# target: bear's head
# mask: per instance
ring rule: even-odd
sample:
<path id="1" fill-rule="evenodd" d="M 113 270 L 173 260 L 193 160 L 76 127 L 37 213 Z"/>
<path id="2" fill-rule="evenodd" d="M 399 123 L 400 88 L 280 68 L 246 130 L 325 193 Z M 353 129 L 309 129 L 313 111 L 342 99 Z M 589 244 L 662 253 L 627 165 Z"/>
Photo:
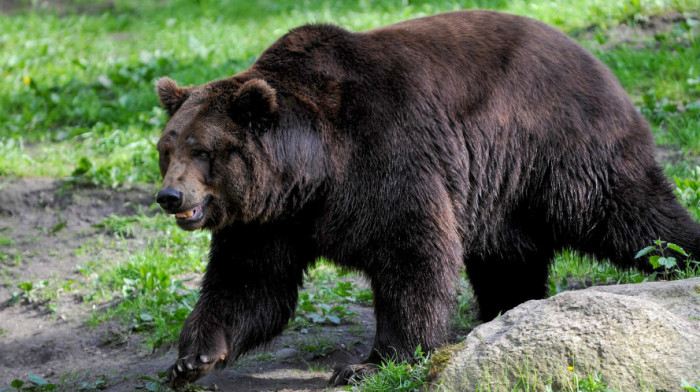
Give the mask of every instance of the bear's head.
<path id="1" fill-rule="evenodd" d="M 225 79 L 193 87 L 180 87 L 173 80 L 163 77 L 156 82 L 156 89 L 161 103 L 170 116 L 158 143 L 159 164 L 164 184 L 155 198 L 166 212 L 174 215 L 179 226 L 188 231 L 202 228 L 214 230 L 235 222 L 262 222 L 295 212 L 316 194 L 328 171 L 327 154 L 321 131 L 313 121 L 314 115 L 291 94 L 281 94 L 264 79 L 249 76 Z"/>

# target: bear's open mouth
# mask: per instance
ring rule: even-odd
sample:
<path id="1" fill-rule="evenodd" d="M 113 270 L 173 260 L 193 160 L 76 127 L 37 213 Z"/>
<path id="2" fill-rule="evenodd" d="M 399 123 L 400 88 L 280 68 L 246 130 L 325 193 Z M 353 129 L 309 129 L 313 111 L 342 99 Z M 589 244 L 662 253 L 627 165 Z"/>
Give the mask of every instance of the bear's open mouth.
<path id="1" fill-rule="evenodd" d="M 184 230 L 193 230 L 201 228 L 206 225 L 208 206 L 212 199 L 212 195 L 207 195 L 201 203 L 192 207 L 188 206 L 186 210 L 170 211 L 170 214 L 174 215 L 177 225 Z"/>
<path id="2" fill-rule="evenodd" d="M 192 209 L 187 211 L 174 214 L 176 219 L 180 220 L 193 221 L 200 220 L 203 216 L 203 204 L 200 204 Z"/>
<path id="3" fill-rule="evenodd" d="M 193 228 L 199 225 L 202 220 L 204 219 L 207 206 L 211 200 L 211 196 L 205 197 L 204 201 L 190 209 L 189 210 L 173 213 L 176 219 L 176 222 L 183 228 Z"/>

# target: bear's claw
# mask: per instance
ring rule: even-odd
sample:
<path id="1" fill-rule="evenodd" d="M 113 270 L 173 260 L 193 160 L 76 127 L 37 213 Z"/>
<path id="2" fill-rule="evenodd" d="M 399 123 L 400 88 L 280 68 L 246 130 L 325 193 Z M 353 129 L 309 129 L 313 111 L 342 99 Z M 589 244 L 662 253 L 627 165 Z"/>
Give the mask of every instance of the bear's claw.
<path id="1" fill-rule="evenodd" d="M 361 364 L 348 365 L 336 368 L 329 381 L 329 385 L 334 386 L 339 386 L 353 384 L 359 382 L 364 378 L 371 375 L 376 374 L 378 370 L 376 365 L 369 363 L 363 363 Z"/>
<path id="2" fill-rule="evenodd" d="M 179 359 L 167 370 L 166 377 L 166 382 L 174 388 L 180 388 L 200 378 L 209 373 L 218 361 L 225 359 L 225 354 L 218 358 L 213 358 L 202 353 L 201 355 L 189 355 Z"/>

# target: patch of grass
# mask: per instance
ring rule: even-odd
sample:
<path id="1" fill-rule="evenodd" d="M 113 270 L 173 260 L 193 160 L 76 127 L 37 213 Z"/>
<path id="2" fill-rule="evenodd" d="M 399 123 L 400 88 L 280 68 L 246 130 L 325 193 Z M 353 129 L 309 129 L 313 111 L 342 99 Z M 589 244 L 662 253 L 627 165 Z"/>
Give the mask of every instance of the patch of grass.
<path id="1" fill-rule="evenodd" d="M 275 360 L 275 355 L 269 352 L 265 351 L 251 356 L 246 357 L 247 360 L 258 362 L 271 362 Z"/>
<path id="2" fill-rule="evenodd" d="M 12 306 L 21 304 L 28 305 L 40 306 L 52 313 L 57 312 L 59 299 L 62 294 L 74 292 L 74 286 L 75 282 L 71 280 L 64 281 L 59 277 L 55 276 L 49 279 L 32 281 L 21 281 L 14 286 L 19 290 L 13 292 L 12 297 L 8 300 L 7 305 Z"/>
<path id="3" fill-rule="evenodd" d="M 314 267 L 307 272 L 306 287 L 300 294 L 295 317 L 292 326 L 297 329 L 306 330 L 310 324 L 329 324 L 338 325 L 352 318 L 356 314 L 347 306 L 352 303 L 371 304 L 374 297 L 370 289 L 358 287 L 356 281 L 361 279 L 357 273 L 340 270 L 325 259 L 319 259 Z"/>
<path id="4" fill-rule="evenodd" d="M 527 362 L 523 364 L 509 363 L 502 374 L 493 374 L 487 368 L 475 392 L 508 391 L 529 392 L 533 391 L 558 392 L 623 392 L 611 387 L 597 371 L 589 369 L 578 370 L 575 365 L 559 369 L 553 369 L 551 374 L 539 374 L 531 369 Z M 512 369 L 513 373 L 509 374 Z"/>
<path id="5" fill-rule="evenodd" d="M 461 335 L 465 335 L 481 322 L 478 318 L 478 313 L 476 310 L 476 299 L 466 277 L 464 272 L 462 272 L 457 291 L 458 293 L 457 299 L 458 303 L 457 310 L 453 315 L 452 324 L 453 328 Z"/>
<path id="6" fill-rule="evenodd" d="M 299 301 L 297 307 L 297 314 L 302 315 L 297 317 L 296 323 L 303 323 L 298 317 L 302 317 L 311 322 L 317 324 L 332 324 L 339 325 L 346 317 L 354 315 L 356 314 L 354 312 L 348 309 L 347 305 L 342 304 L 334 306 L 320 301 L 314 295 L 307 292 L 302 292 L 299 296 Z"/>
<path id="7" fill-rule="evenodd" d="M 9 246 L 14 244 L 14 241 L 10 238 L 0 235 L 0 246 Z"/>
<path id="8" fill-rule="evenodd" d="M 600 261 L 587 255 L 583 255 L 576 250 L 566 249 L 555 256 L 554 262 L 550 268 L 549 281 L 549 296 L 554 295 L 563 291 L 588 287 L 595 285 L 637 283 L 653 279 L 646 274 L 635 270 L 624 270 L 616 268 L 608 260 Z"/>
<path id="9" fill-rule="evenodd" d="M 398 0 L 348 1 L 311 0 L 300 3 L 289 0 L 256 2 L 254 6 L 238 1 L 198 1 L 172 0 L 160 2 L 127 0 L 100 11 L 100 1 L 94 4 L 96 12 L 88 13 L 32 10 L 0 19 L 0 42 L 4 49 L 0 54 L 3 76 L 0 80 L 0 106 L 5 109 L 0 114 L 0 175 L 68 177 L 71 181 L 107 186 L 159 180 L 154 143 L 167 117 L 159 107 L 152 85 L 156 78 L 168 74 L 183 84 L 200 83 L 231 75 L 248 67 L 264 48 L 292 27 L 309 22 L 334 22 L 353 30 L 367 29 L 410 18 L 458 9 L 481 8 L 494 9 L 534 17 L 568 31 L 596 26 L 602 36 L 619 22 L 642 21 L 648 15 L 673 9 L 681 12 L 698 10 L 698 0 L 612 2 L 592 0 L 573 3 L 489 0 L 451 1 Z M 615 72 L 634 96 L 650 93 L 659 103 L 666 99 L 690 109 L 698 97 L 697 66 L 698 41 L 693 18 L 686 18 L 668 33 L 660 34 L 643 50 L 621 46 L 596 52 Z M 678 137 L 683 145 L 691 145 L 698 117 L 681 112 L 678 118 L 668 117 L 658 128 Z"/>
<path id="10" fill-rule="evenodd" d="M 318 364 L 307 364 L 307 371 L 317 373 L 324 373 L 333 371 L 333 369 L 330 365 Z"/>
<path id="11" fill-rule="evenodd" d="M 293 345 L 301 352 L 305 352 L 311 354 L 316 357 L 324 357 L 339 349 L 339 345 L 337 337 L 328 335 L 322 335 L 314 333 L 315 334 L 301 335 L 297 335 L 297 339 L 294 339 Z"/>
<path id="12" fill-rule="evenodd" d="M 414 364 L 397 361 L 391 358 L 385 358 L 379 366 L 377 373 L 363 378 L 349 389 L 353 391 L 373 392 L 412 391 L 419 391 L 440 390 L 440 386 L 433 383 L 429 380 L 430 366 L 429 357 L 425 355 L 419 346 L 414 353 Z"/>
<path id="13" fill-rule="evenodd" d="M 21 257 L 16 250 L 11 247 L 16 243 L 12 238 L 6 237 L 2 234 L 2 232 L 11 230 L 8 228 L 2 228 L 0 231 L 0 263 L 7 265 L 18 265 L 21 260 Z M 5 251 L 6 248 L 9 251 Z"/>
<path id="14" fill-rule="evenodd" d="M 608 388 L 607 384 L 601 375 L 597 372 L 594 371 L 580 377 L 577 373 L 573 373 L 571 379 L 565 384 L 564 391 L 579 392 L 614 392 L 613 388 Z M 547 391 L 552 391 L 552 386 L 547 386 Z"/>
<path id="15" fill-rule="evenodd" d="M 700 166 L 697 166 L 684 177 L 674 176 L 674 180 L 676 187 L 675 192 L 679 199 L 689 210 L 696 220 L 700 221 Z"/>
<path id="16" fill-rule="evenodd" d="M 158 230 L 150 232 L 145 249 L 134 253 L 124 262 L 110 268 L 102 268 L 98 264 L 80 268 L 82 272 L 92 278 L 90 285 L 93 294 L 86 297 L 87 301 L 97 304 L 116 300 L 116 306 L 111 306 L 93 315 L 92 324 L 115 318 L 128 325 L 130 331 L 143 333 L 145 345 L 153 347 L 159 347 L 176 339 L 184 321 L 191 311 L 197 299 L 197 289 L 186 286 L 188 280 L 182 275 L 194 273 L 202 273 L 205 267 L 210 236 L 207 232 L 188 233 L 176 228 L 173 222 L 168 225 L 163 219 L 163 213 L 152 217 L 141 216 L 136 219 L 147 227 L 152 224 Z M 109 217 L 104 227 L 115 224 L 120 229 L 124 221 Z"/>
<path id="17" fill-rule="evenodd" d="M 99 229 L 116 238 L 133 238 L 139 231 L 154 232 L 158 232 L 162 230 L 171 231 L 173 228 L 172 219 L 169 215 L 161 213 L 150 214 L 150 211 L 160 208 L 153 205 L 149 210 L 149 213 L 145 213 L 129 216 L 122 216 L 114 214 L 107 217 L 100 222 L 91 227 Z"/>
<path id="18" fill-rule="evenodd" d="M 68 184 L 89 185 L 115 188 L 123 184 L 140 183 L 156 183 L 161 179 L 157 166 L 158 156 L 156 146 L 157 140 L 155 136 L 145 137 L 139 132 L 115 130 L 109 135 L 95 140 L 91 138 L 82 141 L 91 147 L 83 147 L 90 153 L 72 158 L 76 161 L 75 167 L 65 180 Z"/>

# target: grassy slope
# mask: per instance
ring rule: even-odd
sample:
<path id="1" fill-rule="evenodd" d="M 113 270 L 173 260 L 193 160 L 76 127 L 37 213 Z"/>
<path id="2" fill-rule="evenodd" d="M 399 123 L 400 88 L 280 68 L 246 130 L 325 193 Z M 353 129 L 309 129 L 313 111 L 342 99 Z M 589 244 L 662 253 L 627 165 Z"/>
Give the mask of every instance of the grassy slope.
<path id="1" fill-rule="evenodd" d="M 334 22 L 355 31 L 414 17 L 462 8 L 489 8 L 535 17 L 571 33 L 610 66 L 653 126 L 658 142 L 679 153 L 666 172 L 676 177 L 680 196 L 696 216 L 700 216 L 700 169 L 695 169 L 700 148 L 700 40 L 693 20 L 681 18 L 672 24 L 673 30 L 650 36 L 634 44 L 616 43 L 610 31 L 621 22 L 641 23 L 650 15 L 700 10 L 699 0 L 669 1 L 625 1 L 589 0 L 577 2 L 515 1 L 434 2 L 422 1 L 267 1 L 257 2 L 201 0 L 197 2 L 178 0 L 145 2 L 120 0 L 112 10 L 83 0 L 76 3 L 89 5 L 90 13 L 23 12 L 0 17 L 0 177 L 26 176 L 73 177 L 73 181 L 105 186 L 159 182 L 154 144 L 166 119 L 151 88 L 156 78 L 167 74 L 183 84 L 198 84 L 244 70 L 264 48 L 289 29 L 305 22 Z M 163 323 L 145 330 L 148 343 L 157 345 L 174 338 L 194 297 L 173 277 L 188 271 L 201 271 L 208 237 L 180 233 L 163 217 L 143 215 L 134 220 L 111 218 L 104 227 L 117 231 L 139 225 L 149 238 L 143 249 L 112 269 L 96 271 L 102 263 L 84 267 L 86 277 L 100 271 L 100 279 L 85 282 L 95 294 L 91 301 L 100 302 L 127 293 L 120 306 L 94 318 L 96 322 L 110 316 L 137 323 Z M 638 281 L 646 277 L 632 273 L 621 273 L 605 264 L 591 263 L 570 252 L 563 252 L 553 270 L 552 293 L 567 288 L 570 280 L 593 282 Z M 467 309 L 473 302 L 467 299 L 461 303 Z M 464 327 L 474 320 L 458 320 Z"/>
<path id="2" fill-rule="evenodd" d="M 77 170 L 89 181 L 102 185 L 114 185 L 132 182 L 156 182 L 158 177 L 153 143 L 165 119 L 152 91 L 153 79 L 166 74 L 185 84 L 196 84 L 232 74 L 246 68 L 265 47 L 290 28 L 306 22 L 335 22 L 353 30 L 366 29 L 408 18 L 460 8 L 484 7 L 532 16 L 568 31 L 596 26 L 604 33 L 608 26 L 672 8 L 683 10 L 698 9 L 698 1 L 613 2 L 594 0 L 575 3 L 505 1 L 450 2 L 366 1 L 351 2 L 333 1 L 280 2 L 264 1 L 253 6 L 241 1 L 216 2 L 205 0 L 194 2 L 172 0 L 159 7 L 150 2 L 122 1 L 113 9 L 91 7 L 93 14 L 24 13 L 0 18 L 0 62 L 2 69 L 0 108 L 0 175 L 65 177 Z M 683 42 L 681 52 L 675 49 L 677 38 L 688 41 L 681 33 L 652 43 L 649 48 L 628 49 L 623 46 L 597 53 L 609 64 L 638 103 L 647 95 L 650 105 L 667 100 L 673 104 L 698 101 L 700 70 L 692 65 L 698 60 L 698 42 Z M 667 121 L 673 128 L 698 129 L 698 113 L 696 109 L 693 115 Z M 698 131 L 684 136 L 677 132 L 685 145 L 696 150 L 700 149 Z M 675 139 L 659 135 L 659 141 L 674 143 Z"/>

